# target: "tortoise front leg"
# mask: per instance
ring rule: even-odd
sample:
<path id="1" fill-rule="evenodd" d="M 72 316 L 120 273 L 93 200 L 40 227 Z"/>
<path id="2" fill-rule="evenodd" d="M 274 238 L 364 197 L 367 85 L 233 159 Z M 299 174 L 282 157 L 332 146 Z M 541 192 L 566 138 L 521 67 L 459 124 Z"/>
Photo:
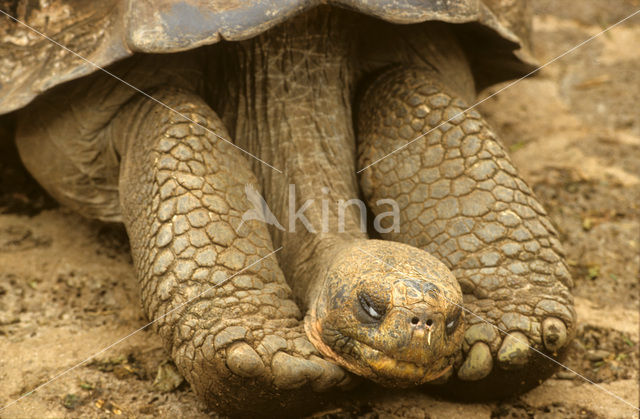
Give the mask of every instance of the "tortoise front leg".
<path id="1" fill-rule="evenodd" d="M 524 181 L 519 177 L 503 147 L 481 116 L 475 110 L 460 114 L 467 105 L 441 82 L 435 72 L 416 67 L 396 67 L 384 73 L 369 86 L 362 100 L 358 117 L 358 150 L 361 173 L 361 186 L 373 212 L 388 210 L 375 204 L 380 199 L 395 199 L 400 207 L 400 230 L 382 234 L 387 239 L 407 243 L 428 251 L 447 265 L 459 281 L 463 292 L 467 323 L 462 361 L 457 368 L 458 389 L 469 387 L 470 393 L 507 394 L 535 384 L 555 369 L 553 363 L 532 351 L 530 346 L 549 355 L 562 353 L 575 329 L 575 314 L 569 289 L 571 282 L 557 235 L 544 210 Z M 424 137 L 372 165 L 370 165 L 429 130 Z"/>
<path id="2" fill-rule="evenodd" d="M 301 323 L 301 315 L 274 255 L 263 258 L 273 251 L 271 239 L 265 224 L 249 220 L 238 230 L 243 213 L 252 208 L 245 195 L 246 185 L 259 188 L 247 161 L 239 150 L 165 108 L 145 98 L 137 98 L 119 112 L 112 126 L 117 148 L 122 157 L 119 186 L 121 206 L 139 280 L 144 310 L 155 326 L 179 369 L 197 392 L 215 408 L 227 412 L 236 410 L 260 412 L 267 406 L 279 408 L 281 403 L 297 400 L 309 406 L 309 400 L 300 395 L 327 389 L 347 379 L 340 368 L 323 360 L 307 339 Z M 159 89 L 153 96 L 228 140 L 229 136 L 216 114 L 195 94 L 175 89 Z"/>

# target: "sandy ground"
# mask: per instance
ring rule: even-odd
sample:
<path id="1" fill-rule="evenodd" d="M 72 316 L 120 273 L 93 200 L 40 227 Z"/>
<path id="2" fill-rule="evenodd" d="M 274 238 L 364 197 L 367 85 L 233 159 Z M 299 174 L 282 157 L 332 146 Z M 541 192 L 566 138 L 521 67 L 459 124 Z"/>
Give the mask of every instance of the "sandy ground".
<path id="1" fill-rule="evenodd" d="M 418 391 L 386 392 L 323 413 L 327 417 L 488 418 L 625 418 L 637 416 L 637 411 L 614 396 L 638 406 L 639 277 L 640 123 L 640 15 L 543 69 L 536 78 L 525 80 L 484 103 L 481 108 L 511 150 L 517 166 L 543 202 L 560 230 L 576 285 L 576 306 L 580 323 L 577 339 L 573 342 L 567 366 L 599 386 L 592 384 L 564 369 L 537 388 L 517 398 L 482 404 L 465 404 L 436 399 Z M 86 220 L 51 201 L 26 173 L 17 159 L 8 128 L 0 129 L 0 407 L 12 401 L 146 324 L 140 309 L 126 236 L 121 228 Z M 1 418 L 34 417 L 203 417 L 211 415 L 173 371 L 156 335 L 145 329 L 0 412 Z M 640 0 L 560 2 L 538 0 L 534 5 L 534 52 L 542 64 L 640 8 Z M 495 86 L 485 96 L 503 86 Z"/>

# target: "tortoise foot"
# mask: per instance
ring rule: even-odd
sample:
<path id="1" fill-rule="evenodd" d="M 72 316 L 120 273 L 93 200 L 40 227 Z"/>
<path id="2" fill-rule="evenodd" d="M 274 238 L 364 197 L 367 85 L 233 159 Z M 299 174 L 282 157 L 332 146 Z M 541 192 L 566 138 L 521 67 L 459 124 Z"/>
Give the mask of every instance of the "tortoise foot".
<path id="1" fill-rule="evenodd" d="M 437 383 L 435 390 L 457 398 L 480 400 L 503 397 L 524 392 L 537 385 L 555 371 L 561 363 L 566 349 L 570 341 L 575 322 L 575 315 L 569 298 L 564 305 L 556 302 L 551 309 L 547 303 L 549 296 L 536 296 L 542 300 L 537 304 L 529 305 L 537 292 L 518 294 L 516 290 L 513 300 L 507 302 L 485 299 L 465 303 L 469 325 L 466 331 L 456 371 L 448 381 Z M 554 296 L 558 300 L 562 300 L 562 294 Z"/>
<path id="2" fill-rule="evenodd" d="M 462 347 L 462 360 L 458 363 L 457 380 L 472 382 L 482 381 L 491 375 L 503 377 L 520 374 L 524 376 L 544 378 L 557 365 L 551 359 L 558 358 L 564 351 L 570 340 L 570 329 L 575 321 L 571 300 L 561 287 L 557 287 L 557 294 L 553 294 L 554 289 L 543 289 L 533 286 L 529 286 L 522 290 L 505 289 L 513 294 L 508 300 L 477 299 L 467 294 L 465 305 L 468 325 Z M 539 363 L 548 364 L 548 368 L 538 369 Z"/>

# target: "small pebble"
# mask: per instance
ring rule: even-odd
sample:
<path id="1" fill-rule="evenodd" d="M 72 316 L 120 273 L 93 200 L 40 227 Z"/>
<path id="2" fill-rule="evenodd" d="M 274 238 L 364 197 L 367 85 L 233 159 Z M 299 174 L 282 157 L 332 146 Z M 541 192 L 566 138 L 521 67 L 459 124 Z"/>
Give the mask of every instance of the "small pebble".
<path id="1" fill-rule="evenodd" d="M 593 362 L 601 361 L 608 357 L 609 357 L 610 353 L 609 351 L 603 350 L 593 350 L 595 351 L 590 351 L 586 353 L 586 359 Z"/>
<path id="2" fill-rule="evenodd" d="M 559 379 L 568 380 L 572 380 L 576 378 L 578 376 L 577 375 L 571 372 L 567 371 L 560 371 L 556 373 L 556 378 Z"/>

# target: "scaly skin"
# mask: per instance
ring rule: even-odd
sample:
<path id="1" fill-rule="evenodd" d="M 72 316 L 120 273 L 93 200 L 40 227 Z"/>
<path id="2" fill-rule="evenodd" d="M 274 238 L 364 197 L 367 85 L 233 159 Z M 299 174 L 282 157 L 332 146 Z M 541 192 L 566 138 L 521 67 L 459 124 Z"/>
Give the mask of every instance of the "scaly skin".
<path id="1" fill-rule="evenodd" d="M 504 149 L 480 115 L 475 110 L 456 116 L 468 106 L 440 82 L 435 72 L 419 67 L 397 67 L 384 72 L 368 88 L 362 99 L 358 121 L 358 164 L 362 169 L 431 129 L 427 135 L 363 171 L 361 175 L 361 185 L 366 199 L 371 203 L 384 198 L 394 198 L 400 206 L 401 219 L 399 232 L 391 231 L 382 235 L 386 239 L 403 242 L 426 250 L 448 266 L 460 283 L 465 296 L 464 301 L 468 324 L 463 347 L 464 361 L 457 366 L 457 377 L 464 381 L 480 380 L 490 375 L 506 375 L 502 370 L 525 367 L 541 355 L 533 353 L 527 345 L 551 354 L 563 349 L 575 330 L 575 314 L 569 289 L 572 285 L 556 230 L 528 186 L 518 175 Z M 513 335 L 506 337 L 484 320 Z M 541 374 L 531 371 L 532 381 L 539 379 Z"/>
<path id="2" fill-rule="evenodd" d="M 250 404 L 254 410 L 277 395 L 278 390 L 293 390 L 309 384 L 318 392 L 347 380 L 344 371 L 321 359 L 320 354 L 308 341 L 300 323 L 301 315 L 274 255 L 255 263 L 274 250 L 265 224 L 251 220 L 237 232 L 243 213 L 252 207 L 245 197 L 245 185 L 259 186 L 245 159 L 238 150 L 162 107 L 145 99 L 139 99 L 120 111 L 129 117 L 116 118 L 115 132 L 126 126 L 131 133 L 116 146 L 124 157 L 121 167 L 120 193 L 124 218 L 140 283 L 143 306 L 150 319 L 158 319 L 155 325 L 180 370 L 198 393 L 217 408 L 228 411 Z M 225 138 L 230 137 L 214 112 L 197 96 L 187 92 L 165 89 L 155 92 L 155 97 Z M 211 291 L 166 317 L 160 316 L 211 287 Z M 213 286 L 233 277 L 222 285 Z"/>

